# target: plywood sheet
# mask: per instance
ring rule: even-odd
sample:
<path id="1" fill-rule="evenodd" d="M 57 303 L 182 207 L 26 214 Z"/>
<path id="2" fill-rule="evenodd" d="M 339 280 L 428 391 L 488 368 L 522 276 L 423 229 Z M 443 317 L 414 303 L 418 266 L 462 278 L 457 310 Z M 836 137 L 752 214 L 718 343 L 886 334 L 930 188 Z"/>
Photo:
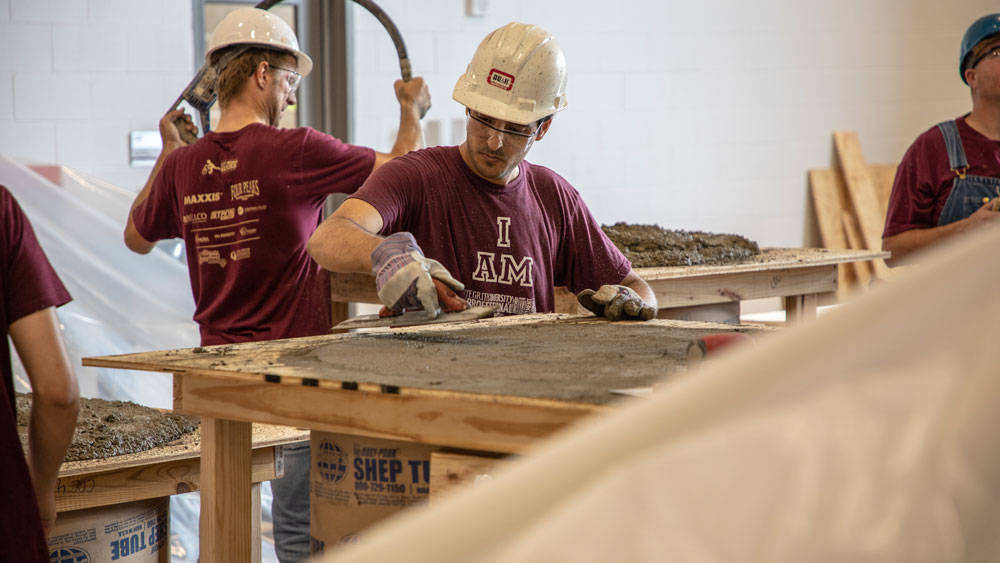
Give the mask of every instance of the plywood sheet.
<path id="1" fill-rule="evenodd" d="M 838 160 L 852 205 L 852 211 L 857 221 L 865 247 L 871 250 L 881 249 L 881 235 L 885 217 L 869 172 L 869 168 L 865 162 L 856 132 L 850 131 L 834 131 L 834 141 Z M 882 260 L 875 260 L 873 263 L 876 275 L 881 276 L 887 268 Z"/>
<path id="2" fill-rule="evenodd" d="M 691 340 L 707 333 L 732 331 L 765 332 L 763 327 L 734 327 L 730 325 L 662 320 L 613 323 L 593 317 L 558 315 L 527 315 L 444 325 L 395 329 L 376 329 L 357 333 L 83 359 L 86 365 L 236 378 L 252 381 L 407 394 L 447 392 L 493 396 L 510 396 L 601 404 L 614 400 L 608 390 L 649 385 L 685 368 L 687 346 Z"/>
<path id="3" fill-rule="evenodd" d="M 769 247 L 762 249 L 761 254 L 751 261 L 736 264 L 722 265 L 709 265 L 682 267 L 644 268 L 635 270 L 646 282 L 662 279 L 671 279 L 756 271 L 771 271 L 792 268 L 804 268 L 862 261 L 887 257 L 889 254 L 880 250 L 844 250 L 821 248 L 783 248 Z"/>
<path id="4" fill-rule="evenodd" d="M 816 215 L 817 224 L 824 247 L 830 249 L 849 249 L 842 219 L 843 211 L 849 204 L 842 181 L 836 171 L 829 169 L 813 169 L 808 172 L 810 190 Z M 855 273 L 856 262 L 838 265 L 838 293 L 841 297 L 851 290 L 857 283 L 857 277 Z"/>
<path id="5" fill-rule="evenodd" d="M 676 267 L 637 268 L 635 272 L 647 282 L 685 278 L 693 278 L 750 272 L 763 272 L 794 268 L 802 268 L 863 261 L 890 256 L 880 250 L 872 251 L 860 249 L 851 250 L 826 248 L 763 248 L 760 255 L 744 262 L 720 265 L 703 265 Z M 364 303 L 378 303 L 372 276 L 364 274 L 331 274 L 332 295 L 334 300 Z M 576 312 L 575 298 L 570 292 L 557 289 L 557 312 Z"/>
<path id="6" fill-rule="evenodd" d="M 888 203 L 895 178 L 898 165 L 894 163 L 889 164 L 875 164 L 869 165 L 869 169 L 879 206 L 879 211 L 882 217 L 886 217 Z"/>

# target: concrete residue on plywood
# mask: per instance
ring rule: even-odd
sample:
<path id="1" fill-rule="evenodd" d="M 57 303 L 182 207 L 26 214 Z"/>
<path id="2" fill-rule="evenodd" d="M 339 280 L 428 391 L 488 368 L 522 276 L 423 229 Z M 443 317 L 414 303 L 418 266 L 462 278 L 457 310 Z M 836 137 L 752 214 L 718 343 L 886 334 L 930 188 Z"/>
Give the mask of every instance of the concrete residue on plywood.
<path id="1" fill-rule="evenodd" d="M 621 222 L 611 226 L 601 226 L 604 232 L 632 263 L 635 268 L 656 267 L 683 266 L 743 262 L 761 253 L 757 243 L 738 235 L 709 233 L 698 231 L 673 231 L 664 229 L 656 225 L 634 225 Z"/>
<path id="2" fill-rule="evenodd" d="M 323 344 L 302 353 L 282 355 L 278 363 L 288 366 L 314 367 L 318 361 L 324 374 L 335 379 L 403 388 L 446 389 L 450 391 L 540 398 L 602 404 L 617 400 L 608 390 L 649 386 L 687 367 L 687 348 L 692 338 L 726 329 L 715 325 L 698 328 L 667 326 L 657 323 L 610 323 L 600 320 L 582 319 L 577 322 L 544 322 L 526 325 L 473 325 L 451 330 L 419 331 L 402 330 L 368 334 L 363 338 L 344 339 Z"/>
<path id="3" fill-rule="evenodd" d="M 197 430 L 199 423 L 198 417 L 170 413 L 124 401 L 110 401 L 82 397 L 76 430 L 64 461 L 76 461 L 92 459 L 99 459 L 145 451 L 176 440 L 185 434 Z M 18 394 L 16 398 L 18 431 L 23 446 L 27 452 L 27 437 L 31 398 L 31 394 Z"/>

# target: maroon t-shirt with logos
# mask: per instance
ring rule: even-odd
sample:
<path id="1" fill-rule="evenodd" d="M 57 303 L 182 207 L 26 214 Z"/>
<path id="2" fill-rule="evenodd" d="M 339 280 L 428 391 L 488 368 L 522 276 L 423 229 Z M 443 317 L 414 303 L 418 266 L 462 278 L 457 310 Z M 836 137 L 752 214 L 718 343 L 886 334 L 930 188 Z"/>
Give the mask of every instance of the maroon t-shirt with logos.
<path id="1" fill-rule="evenodd" d="M 178 237 L 185 241 L 190 280 L 196 306 L 194 320 L 199 324 L 203 345 L 327 334 L 330 328 L 329 278 L 306 252 L 306 242 L 320 221 L 325 198 L 332 193 L 354 193 L 372 171 L 375 157 L 373 149 L 348 144 L 310 128 L 280 129 L 255 123 L 235 132 L 211 132 L 194 144 L 172 152 L 163 163 L 147 199 L 132 212 L 137 232 L 149 241 Z"/>
<path id="2" fill-rule="evenodd" d="M 889 237 L 911 229 L 936 227 L 945 204 L 951 192 L 956 175 L 951 170 L 943 135 L 938 127 L 934 126 L 920 135 L 909 148 L 898 166 L 889 202 L 883 238 Z M 1000 178 L 1000 141 L 991 140 L 969 126 L 964 116 L 955 119 L 969 166 L 967 171 L 968 175 Z"/>
<path id="3" fill-rule="evenodd" d="M 576 190 L 564 179 L 548 168 L 521 161 L 517 179 L 502 187 L 476 176 L 463 161 L 458 146 L 427 148 L 396 159 L 377 170 L 354 196 L 374 206 L 383 218 L 382 234 L 411 231 L 426 256 L 437 260 L 466 286 L 464 296 L 472 305 L 495 305 L 499 315 L 554 311 L 554 286 L 567 286 L 574 292 L 621 282 L 631 269 L 631 264 L 602 231 Z"/>
<path id="4" fill-rule="evenodd" d="M 0 331 L 3 342 L 0 363 L 3 379 L 0 389 L 0 451 L 4 452 L 0 465 L 0 498 L 4 499 L 4 509 L 0 511 L 0 541 L 6 558 L 12 561 L 48 561 L 45 540 L 27 465 L 17 432 L 10 350 L 7 337 L 10 324 L 28 315 L 49 307 L 63 305 L 72 299 L 50 264 L 36 238 L 30 223 L 14 198 L 4 186 L 0 185 L 0 315 Z"/>

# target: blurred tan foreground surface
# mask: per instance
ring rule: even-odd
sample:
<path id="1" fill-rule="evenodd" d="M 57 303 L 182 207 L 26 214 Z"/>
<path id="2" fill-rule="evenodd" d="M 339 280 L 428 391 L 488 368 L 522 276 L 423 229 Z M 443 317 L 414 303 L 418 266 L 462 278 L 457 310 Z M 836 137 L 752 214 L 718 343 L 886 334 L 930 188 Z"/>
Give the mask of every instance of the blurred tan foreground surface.
<path id="1" fill-rule="evenodd" d="M 610 415 L 594 418 L 545 443 L 496 478 L 402 515 L 364 533 L 361 543 L 329 556 L 326 561 L 490 562 L 829 561 L 1000 561 L 1000 438 L 995 417 L 1000 400 L 1000 229 L 953 241 L 922 257 L 923 263 L 818 320 L 732 352 L 670 382 Z"/>

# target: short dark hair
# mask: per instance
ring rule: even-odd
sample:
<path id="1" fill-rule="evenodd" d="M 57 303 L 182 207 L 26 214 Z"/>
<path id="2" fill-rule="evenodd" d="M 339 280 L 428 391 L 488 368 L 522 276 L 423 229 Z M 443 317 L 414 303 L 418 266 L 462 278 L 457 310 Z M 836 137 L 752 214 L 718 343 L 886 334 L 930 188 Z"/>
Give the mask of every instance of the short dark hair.
<path id="1" fill-rule="evenodd" d="M 290 52 L 262 47 L 251 47 L 238 55 L 221 70 L 216 85 L 216 91 L 221 108 L 225 108 L 229 102 L 242 92 L 246 83 L 246 79 L 255 72 L 260 62 L 265 61 L 272 66 L 282 64 L 286 58 L 295 56 Z M 230 49 L 242 48 L 239 46 L 235 46 L 213 53 L 211 63 L 216 66 Z"/>

